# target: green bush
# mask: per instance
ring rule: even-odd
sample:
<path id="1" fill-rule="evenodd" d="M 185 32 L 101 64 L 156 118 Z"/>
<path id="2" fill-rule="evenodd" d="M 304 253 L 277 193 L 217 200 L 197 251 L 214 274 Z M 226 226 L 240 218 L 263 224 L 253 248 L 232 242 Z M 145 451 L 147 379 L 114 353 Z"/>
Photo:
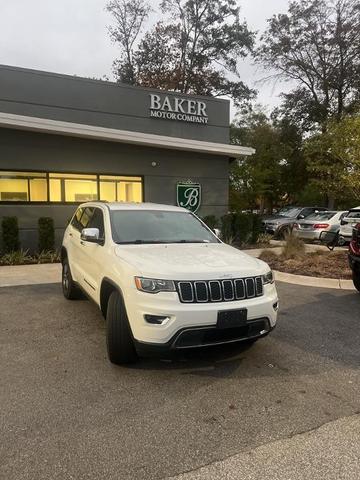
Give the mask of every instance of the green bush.
<path id="1" fill-rule="evenodd" d="M 239 245 L 248 244 L 256 244 L 259 236 L 261 233 L 261 219 L 258 215 L 246 213 L 234 213 L 225 215 L 221 219 L 221 227 L 222 239 L 226 242 L 230 239 L 232 239 L 234 243 Z"/>
<path id="2" fill-rule="evenodd" d="M 46 252 L 54 250 L 55 241 L 55 237 L 54 222 L 52 218 L 48 217 L 41 217 L 38 221 L 39 245 L 38 243 L 39 252 Z"/>
<path id="3" fill-rule="evenodd" d="M 214 230 L 218 225 L 218 220 L 215 215 L 210 215 L 203 217 L 202 220 L 210 229 Z"/>
<path id="4" fill-rule="evenodd" d="M 11 252 L 17 251 L 20 249 L 19 234 L 18 221 L 17 217 L 4 217 L 2 220 L 2 247 L 3 253 L 7 254 Z"/>

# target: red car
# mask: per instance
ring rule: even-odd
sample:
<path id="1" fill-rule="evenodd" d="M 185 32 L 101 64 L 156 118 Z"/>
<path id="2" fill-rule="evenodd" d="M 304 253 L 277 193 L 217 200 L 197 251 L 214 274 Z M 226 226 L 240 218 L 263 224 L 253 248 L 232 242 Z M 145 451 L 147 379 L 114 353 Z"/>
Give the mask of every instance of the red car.
<path id="1" fill-rule="evenodd" d="M 353 228 L 353 233 L 349 248 L 349 263 L 353 273 L 353 282 L 356 289 L 360 292 L 360 223 Z"/>

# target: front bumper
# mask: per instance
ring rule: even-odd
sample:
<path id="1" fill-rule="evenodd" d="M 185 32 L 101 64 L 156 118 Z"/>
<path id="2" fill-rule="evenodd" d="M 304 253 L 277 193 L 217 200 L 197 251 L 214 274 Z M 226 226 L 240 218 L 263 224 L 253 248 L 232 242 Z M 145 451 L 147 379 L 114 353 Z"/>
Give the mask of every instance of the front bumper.
<path id="1" fill-rule="evenodd" d="M 237 309 L 247 309 L 248 329 L 234 333 L 236 338 L 221 339 L 220 343 L 227 343 L 251 338 L 253 331 L 257 337 L 265 335 L 275 327 L 277 319 L 277 308 L 273 306 L 279 304 L 275 284 L 264 285 L 264 296 L 238 301 L 211 303 L 200 303 L 188 304 L 180 303 L 177 292 L 164 292 L 154 295 L 141 292 L 132 288 L 125 299 L 128 317 L 135 343 L 153 344 L 166 347 L 171 346 L 181 347 L 178 337 L 180 333 L 183 341 L 185 336 L 180 332 L 199 330 L 198 335 L 199 341 L 185 347 L 204 346 L 206 342 L 213 334 L 204 330 L 216 330 L 218 312 Z M 160 325 L 149 324 L 145 319 L 145 315 L 163 316 L 169 318 L 164 324 Z M 257 331 L 251 329 L 251 322 L 259 321 L 259 319 L 264 320 L 265 326 Z M 215 336 L 211 344 L 219 343 Z"/>

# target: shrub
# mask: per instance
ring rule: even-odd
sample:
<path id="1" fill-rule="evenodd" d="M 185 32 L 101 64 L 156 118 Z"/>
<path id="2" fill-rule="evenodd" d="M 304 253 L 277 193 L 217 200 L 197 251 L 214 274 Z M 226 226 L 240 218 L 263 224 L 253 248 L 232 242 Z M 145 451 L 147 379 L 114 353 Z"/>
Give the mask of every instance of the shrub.
<path id="1" fill-rule="evenodd" d="M 256 243 L 259 245 L 266 246 L 270 245 L 270 242 L 272 239 L 273 238 L 272 235 L 265 233 L 260 233 L 258 236 Z"/>
<path id="2" fill-rule="evenodd" d="M 6 255 L 11 252 L 18 251 L 20 247 L 18 221 L 17 217 L 4 217 L 2 221 L 2 241 L 3 251 Z"/>
<path id="3" fill-rule="evenodd" d="M 221 238 L 225 243 L 229 243 L 230 239 L 232 240 L 231 244 L 232 243 L 234 238 L 233 232 L 232 219 L 232 214 L 228 214 L 221 217 Z"/>
<path id="4" fill-rule="evenodd" d="M 38 247 L 40 252 L 48 252 L 54 250 L 55 239 L 54 222 L 52 218 L 48 217 L 41 217 L 38 221 L 39 244 Z"/>
<path id="5" fill-rule="evenodd" d="M 291 259 L 298 258 L 305 255 L 305 244 L 302 240 L 297 237 L 293 235 L 287 235 L 286 238 L 285 244 L 283 247 L 281 255 L 283 259 Z"/>
<path id="6" fill-rule="evenodd" d="M 56 263 L 60 262 L 60 252 L 56 251 L 42 251 L 34 257 L 34 262 L 39 263 L 37 264 L 50 263 Z"/>
<path id="7" fill-rule="evenodd" d="M 20 265 L 29 264 L 33 263 L 33 258 L 29 255 L 28 254 L 28 250 L 18 250 L 16 251 L 12 251 L 5 254 L 1 257 L 0 258 L 0 264 L 3 265 Z"/>
<path id="8" fill-rule="evenodd" d="M 227 239 L 232 238 L 236 244 L 256 244 L 261 231 L 261 220 L 258 215 L 245 213 L 235 213 L 226 215 L 221 218 L 221 225 L 222 237 L 225 242 Z"/>
<path id="9" fill-rule="evenodd" d="M 213 215 L 209 215 L 202 218 L 203 222 L 211 229 L 214 230 L 218 225 L 218 219 Z"/>

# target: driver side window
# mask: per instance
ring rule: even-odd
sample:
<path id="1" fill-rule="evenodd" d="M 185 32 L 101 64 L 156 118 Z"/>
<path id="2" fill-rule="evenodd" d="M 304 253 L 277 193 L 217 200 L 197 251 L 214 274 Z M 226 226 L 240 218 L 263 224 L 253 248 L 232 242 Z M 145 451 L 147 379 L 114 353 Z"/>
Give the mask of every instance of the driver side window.
<path id="1" fill-rule="evenodd" d="M 102 210 L 99 208 L 95 208 L 91 219 L 88 225 L 88 228 L 97 228 L 99 231 L 99 237 L 100 239 L 104 239 L 105 235 L 104 234 L 104 219 Z"/>

